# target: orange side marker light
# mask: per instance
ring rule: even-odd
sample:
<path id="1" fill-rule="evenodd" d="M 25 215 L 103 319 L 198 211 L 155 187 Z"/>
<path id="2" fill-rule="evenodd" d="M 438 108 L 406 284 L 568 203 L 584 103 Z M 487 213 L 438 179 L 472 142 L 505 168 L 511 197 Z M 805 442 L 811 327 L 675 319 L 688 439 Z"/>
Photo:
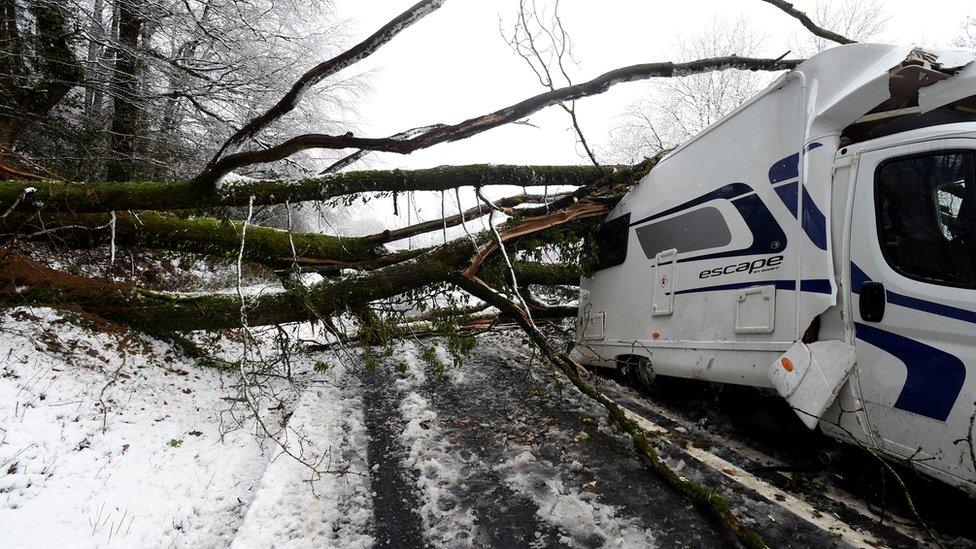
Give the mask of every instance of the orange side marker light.
<path id="1" fill-rule="evenodd" d="M 660 332 L 654 331 L 651 335 L 654 340 L 659 339 L 661 335 Z"/>
<path id="2" fill-rule="evenodd" d="M 782 358 L 780 362 L 782 366 L 787 372 L 791 372 L 794 370 L 794 366 L 792 362 L 789 358 Z"/>

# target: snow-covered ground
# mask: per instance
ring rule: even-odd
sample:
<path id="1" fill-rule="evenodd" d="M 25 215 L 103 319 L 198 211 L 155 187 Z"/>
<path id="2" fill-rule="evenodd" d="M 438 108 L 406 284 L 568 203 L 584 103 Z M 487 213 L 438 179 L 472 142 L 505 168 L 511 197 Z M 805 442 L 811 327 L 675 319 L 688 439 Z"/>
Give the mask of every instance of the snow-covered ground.
<path id="1" fill-rule="evenodd" d="M 5 312 L 0 320 L 0 376 L 0 467 L 0 521 L 4 526 L 3 545 L 12 547 L 41 546 L 94 546 L 219 545 L 229 542 L 248 508 L 269 458 L 254 436 L 241 429 L 224 433 L 221 414 L 227 381 L 223 374 L 188 363 L 163 343 L 134 334 L 102 333 L 84 328 L 77 319 L 46 309 L 18 309 Z"/>
<path id="2" fill-rule="evenodd" d="M 239 370 L 203 366 L 167 342 L 94 322 L 71 313 L 22 308 L 0 312 L 0 547 L 534 547 L 732 547 L 735 543 L 727 531 L 678 496 L 634 456 L 630 440 L 608 422 L 604 410 L 530 356 L 523 339 L 515 332 L 483 336 L 471 355 L 456 367 L 439 340 L 411 340 L 376 349 L 303 350 L 296 342 L 318 337 L 308 326 L 290 327 L 292 380 L 266 375 L 261 398 L 242 399 Z M 681 475 L 717 488 L 745 523 L 761 531 L 769 544 L 802 547 L 844 545 L 837 537 L 737 483 L 728 471 L 710 470 L 674 443 L 663 443 L 659 452 Z M 658 415 L 636 392 L 594 377 L 603 390 L 673 430 L 699 450 L 710 447 L 744 474 L 758 465 L 731 451 L 731 440 L 709 436 L 730 430 L 693 418 L 675 422 Z M 241 357 L 241 342 L 232 331 L 216 339 L 196 338 L 212 355 L 231 363 Z M 853 527 L 895 546 L 909 538 L 879 532 L 876 524 L 863 520 Z M 847 512 L 828 501 L 807 485 L 817 504 L 833 520 Z M 257 352 L 268 358 L 276 353 L 271 338 L 259 335 Z"/>
<path id="3" fill-rule="evenodd" d="M 4 524 L 3 547 L 71 546 L 76 547 L 274 547 L 367 547 L 375 544 L 372 480 L 379 467 L 392 468 L 406 479 L 412 507 L 405 510 L 421 524 L 420 543 L 440 547 L 489 544 L 490 535 L 481 530 L 500 518 L 483 516 L 471 501 L 472 491 L 485 474 L 530 505 L 531 542 L 584 546 L 604 543 L 615 546 L 648 545 L 654 538 L 635 518 L 617 518 L 617 507 L 600 503 L 600 497 L 581 484 L 560 477 L 559 466 L 533 455 L 533 444 L 510 445 L 514 457 L 494 456 L 473 449 L 457 436 L 456 408 L 440 409 L 433 402 L 441 387 L 469 390 L 487 382 L 483 372 L 431 367 L 431 355 L 446 365 L 451 359 L 441 347 L 412 342 L 399 343 L 382 366 L 399 365 L 381 398 L 389 399 L 399 417 L 393 443 L 403 449 L 395 456 L 370 456 L 364 415 L 362 370 L 354 352 L 294 356 L 292 366 L 302 380 L 299 395 L 263 404 L 262 421 L 287 425 L 276 438 L 290 450 L 286 453 L 253 422 L 243 421 L 237 371 L 203 367 L 164 341 L 125 331 L 108 331 L 77 315 L 39 308 L 7 310 L 0 318 L 0 403 L 0 524 Z M 225 360 L 232 360 L 241 349 L 231 339 L 213 349 Z"/>
<path id="4" fill-rule="evenodd" d="M 301 457 L 304 464 L 283 453 L 279 445 L 256 433 L 253 421 L 240 426 L 230 413 L 233 401 L 239 398 L 237 373 L 202 367 L 173 349 L 171 344 L 132 332 L 101 332 L 77 317 L 45 309 L 16 309 L 0 315 L 0 497 L 1 547 L 99 546 L 126 547 L 184 546 L 189 547 L 267 547 L 293 539 L 317 546 L 370 546 L 370 501 L 361 406 L 354 378 L 339 363 L 314 378 L 291 411 L 288 426 L 290 452 Z M 264 421 L 281 423 L 285 409 L 263 411 Z M 298 363 L 293 366 L 299 371 L 312 369 Z"/>

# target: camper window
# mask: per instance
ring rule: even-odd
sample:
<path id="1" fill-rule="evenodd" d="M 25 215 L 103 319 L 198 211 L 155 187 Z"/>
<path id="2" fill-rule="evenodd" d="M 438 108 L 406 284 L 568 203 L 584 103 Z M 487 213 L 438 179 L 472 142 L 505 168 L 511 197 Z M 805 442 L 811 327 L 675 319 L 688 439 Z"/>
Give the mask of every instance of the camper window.
<path id="1" fill-rule="evenodd" d="M 974 154 L 970 151 L 954 151 L 900 158 L 884 162 L 877 171 L 876 195 L 879 237 L 882 251 L 889 264 L 899 273 L 916 280 L 957 287 L 976 288 L 976 183 L 974 179 Z"/>
<path id="2" fill-rule="evenodd" d="M 622 264 L 626 257 L 630 224 L 630 213 L 604 223 L 600 227 L 596 238 L 597 258 L 597 270 L 604 269 Z"/>

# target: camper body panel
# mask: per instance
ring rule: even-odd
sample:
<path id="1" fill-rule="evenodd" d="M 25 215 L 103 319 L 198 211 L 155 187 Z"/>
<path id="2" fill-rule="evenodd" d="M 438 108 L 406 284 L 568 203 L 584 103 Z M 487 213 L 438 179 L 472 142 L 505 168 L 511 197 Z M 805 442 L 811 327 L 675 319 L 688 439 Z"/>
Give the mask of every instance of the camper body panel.
<path id="1" fill-rule="evenodd" d="M 628 233 L 623 264 L 601 270 L 595 278 L 582 280 L 581 323 L 602 323 L 602 328 L 585 334 L 577 351 L 584 361 L 597 365 L 622 354 L 651 357 L 655 372 L 750 385 L 770 386 L 765 369 L 805 331 L 814 317 L 834 304 L 833 264 L 828 237 L 829 185 L 800 185 L 800 175 L 812 164 L 819 177 L 828 177 L 837 139 L 829 135 L 805 144 L 803 81 L 785 77 L 733 116 L 663 161 L 609 214 L 607 220 L 625 220 Z M 804 225 L 797 218 L 804 212 L 816 212 L 817 219 Z M 725 352 L 734 352 L 734 359 L 715 360 Z"/>
<path id="2" fill-rule="evenodd" d="M 884 46 L 851 46 L 817 56 L 662 161 L 606 218 L 625 228 L 625 253 L 614 254 L 619 260 L 582 280 L 576 357 L 588 364 L 610 366 L 641 356 L 649 373 L 761 387 L 776 387 L 806 423 L 838 439 L 878 449 L 944 481 L 976 493 L 976 462 L 968 446 L 957 441 L 968 439 L 976 396 L 976 268 L 976 237 L 966 241 L 968 219 L 976 226 L 976 122 L 933 125 L 840 147 L 840 132 L 888 98 L 889 76 L 905 68 L 895 63 L 907 50 Z M 784 358 L 819 355 L 829 363 L 832 345 L 840 356 L 850 356 L 850 364 L 822 364 L 809 370 L 833 378 L 813 420 L 795 405 L 809 388 L 794 382 L 791 395 L 782 386 Z M 890 164 L 905 184 L 925 189 L 909 191 L 903 205 L 895 208 L 877 185 L 883 167 Z M 973 285 L 925 279 L 924 264 L 963 257 L 943 270 L 965 272 L 971 259 Z M 903 175 L 916 157 L 941 170 L 954 169 L 936 188 L 927 183 L 929 172 L 914 178 Z M 914 261 L 923 272 L 912 274 L 889 257 L 901 241 L 919 240 L 902 261 Z M 923 108 L 931 108 L 938 98 L 964 97 L 948 79 Z M 906 223 L 929 223 L 892 238 L 891 220 L 902 214 Z M 847 75 L 829 69 L 839 60 L 849 60 Z M 927 247 L 920 237 L 927 230 L 932 244 Z M 959 74 L 971 79 L 973 64 Z M 886 184 L 900 190 L 897 176 Z"/>

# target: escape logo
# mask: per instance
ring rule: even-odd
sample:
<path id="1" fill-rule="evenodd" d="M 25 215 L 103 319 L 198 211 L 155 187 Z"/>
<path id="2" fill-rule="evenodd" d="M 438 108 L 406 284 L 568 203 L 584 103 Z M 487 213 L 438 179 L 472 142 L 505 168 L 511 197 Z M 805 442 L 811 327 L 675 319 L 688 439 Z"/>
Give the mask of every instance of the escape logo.
<path id="1" fill-rule="evenodd" d="M 744 273 L 751 274 L 770 271 L 778 269 L 784 259 L 784 255 L 777 255 L 767 258 L 754 260 L 712 269 L 708 269 L 704 270 L 699 273 L 699 278 L 702 279 L 737 273 Z"/>

